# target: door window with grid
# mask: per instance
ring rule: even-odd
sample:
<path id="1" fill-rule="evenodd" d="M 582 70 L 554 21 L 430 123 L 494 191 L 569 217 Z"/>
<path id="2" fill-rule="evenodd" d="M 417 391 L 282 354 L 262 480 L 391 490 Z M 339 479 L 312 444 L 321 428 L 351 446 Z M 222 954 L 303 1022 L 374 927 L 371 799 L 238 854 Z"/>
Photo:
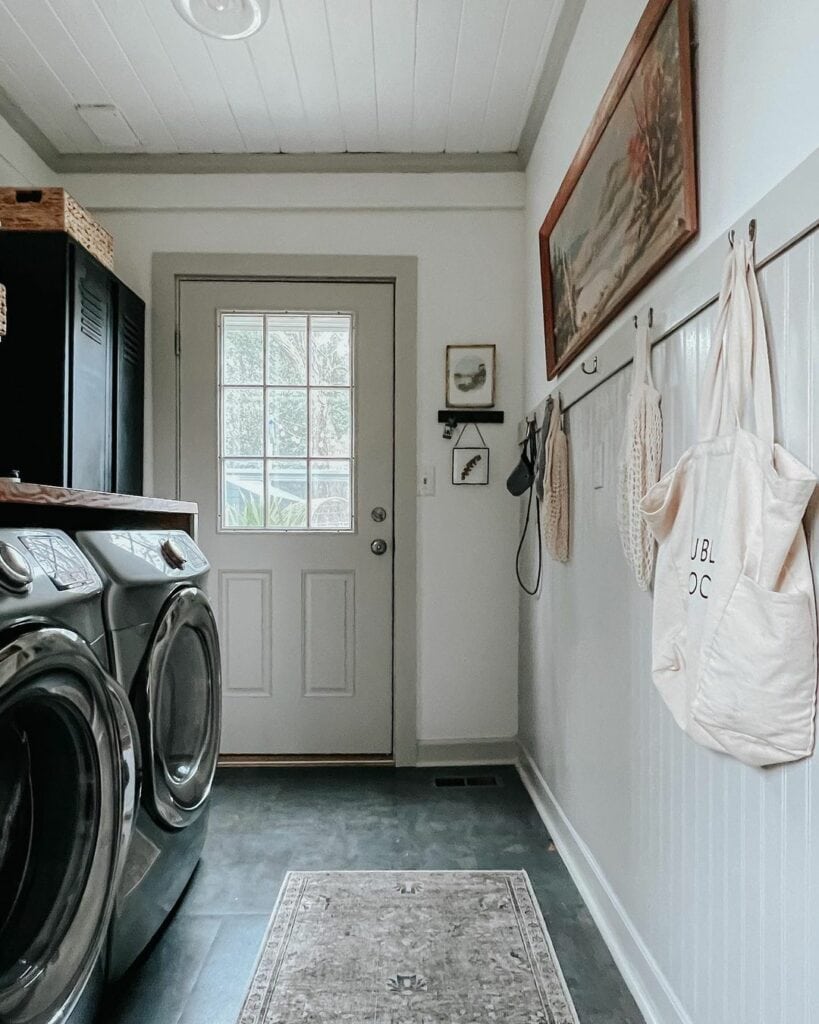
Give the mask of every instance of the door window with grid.
<path id="1" fill-rule="evenodd" d="M 223 312 L 219 319 L 219 379 L 221 528 L 229 530 L 308 531 L 352 531 L 354 524 L 354 403 L 352 315 L 348 314 L 256 312 Z"/>

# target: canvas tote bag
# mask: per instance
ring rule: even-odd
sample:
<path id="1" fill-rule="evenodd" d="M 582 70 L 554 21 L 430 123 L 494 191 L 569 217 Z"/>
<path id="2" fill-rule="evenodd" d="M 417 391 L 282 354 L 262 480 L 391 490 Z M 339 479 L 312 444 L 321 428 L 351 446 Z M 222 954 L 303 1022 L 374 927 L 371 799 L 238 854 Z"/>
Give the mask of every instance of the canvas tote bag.
<path id="1" fill-rule="evenodd" d="M 651 350 L 647 326 L 641 325 L 637 332 L 632 386 L 628 396 L 626 422 L 622 439 L 618 467 L 618 494 L 617 517 L 624 555 L 635 576 L 639 588 L 645 591 L 650 587 L 655 559 L 655 539 L 641 513 L 640 502 L 651 486 L 657 482 L 660 474 L 662 455 L 663 429 L 659 392 L 655 388 L 650 366 Z"/>
<path id="2" fill-rule="evenodd" d="M 655 585 L 652 668 L 654 681 L 679 725 L 700 743 L 756 766 L 792 761 L 809 755 L 813 748 L 817 661 L 817 619 L 812 577 L 802 519 L 816 482 L 814 474 L 774 442 L 771 379 L 764 322 L 750 243 L 737 240 L 725 265 L 714 337 L 705 371 L 700 410 L 700 439 L 646 495 L 640 507 L 659 544 Z"/>
<path id="3" fill-rule="evenodd" d="M 553 559 L 566 563 L 569 557 L 569 474 L 568 439 L 563 429 L 559 393 L 552 406 L 549 428 L 544 447 L 544 466 L 543 485 L 544 497 L 543 520 L 543 537 L 545 545 Z"/>

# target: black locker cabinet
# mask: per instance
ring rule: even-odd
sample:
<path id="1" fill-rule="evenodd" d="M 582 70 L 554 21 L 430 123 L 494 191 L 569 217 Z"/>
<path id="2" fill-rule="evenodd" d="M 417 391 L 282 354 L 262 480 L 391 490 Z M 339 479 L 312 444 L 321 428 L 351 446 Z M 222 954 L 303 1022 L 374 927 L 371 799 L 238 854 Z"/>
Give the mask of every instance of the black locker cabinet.
<path id="1" fill-rule="evenodd" d="M 142 461 L 144 342 L 144 304 L 107 269 L 63 232 L 5 232 L 0 229 L 0 279 L 7 285 L 8 335 L 0 344 L 0 474 L 18 468 L 24 481 L 97 490 L 114 490 L 142 493 Z"/>

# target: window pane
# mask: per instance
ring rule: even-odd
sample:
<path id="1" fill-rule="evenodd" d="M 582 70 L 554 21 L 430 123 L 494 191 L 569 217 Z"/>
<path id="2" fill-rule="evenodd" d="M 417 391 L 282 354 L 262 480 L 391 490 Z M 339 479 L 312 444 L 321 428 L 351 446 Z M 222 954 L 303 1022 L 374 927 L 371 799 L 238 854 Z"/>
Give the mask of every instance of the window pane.
<path id="1" fill-rule="evenodd" d="M 329 457 L 351 455 L 351 391 L 344 389 L 316 389 L 311 391 L 311 420 L 310 425 L 311 455 Z"/>
<path id="2" fill-rule="evenodd" d="M 318 460 L 310 462 L 311 512 L 310 527 L 329 529 L 350 529 L 352 525 L 351 490 L 351 463 L 347 460 Z"/>
<path id="3" fill-rule="evenodd" d="M 307 456 L 307 389 L 276 389 L 268 392 L 268 411 L 267 420 L 268 442 L 268 455 L 276 457 Z"/>
<path id="4" fill-rule="evenodd" d="M 261 388 L 225 388 L 223 392 L 224 418 L 223 454 L 227 456 L 263 456 L 264 423 L 263 414 L 263 392 Z"/>
<path id="5" fill-rule="evenodd" d="M 307 318 L 303 316 L 287 316 L 277 315 L 267 317 L 267 344 L 268 348 L 267 381 L 268 385 L 307 385 Z"/>
<path id="6" fill-rule="evenodd" d="M 351 382 L 351 320 L 349 316 L 324 317 L 313 316 L 311 320 L 311 333 L 310 372 L 312 385 L 330 385 L 349 386 Z"/>
<path id="7" fill-rule="evenodd" d="M 237 529 L 245 528 L 249 529 L 264 528 L 263 495 L 263 464 L 261 460 L 227 460 L 223 463 L 224 483 L 224 524 L 226 528 Z"/>
<path id="8" fill-rule="evenodd" d="M 257 315 L 228 314 L 223 317 L 223 383 L 228 384 L 263 384 L 263 316 Z"/>
<path id="9" fill-rule="evenodd" d="M 268 527 L 282 529 L 292 529 L 305 528 L 307 524 L 307 462 L 300 460 L 277 460 L 268 463 Z"/>

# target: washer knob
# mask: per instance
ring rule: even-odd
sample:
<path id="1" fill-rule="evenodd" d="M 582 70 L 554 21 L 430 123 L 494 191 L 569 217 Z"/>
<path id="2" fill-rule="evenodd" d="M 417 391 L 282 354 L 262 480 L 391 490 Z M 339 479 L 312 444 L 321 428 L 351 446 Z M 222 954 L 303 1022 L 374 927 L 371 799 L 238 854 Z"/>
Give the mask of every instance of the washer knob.
<path id="1" fill-rule="evenodd" d="M 181 547 L 171 538 L 167 538 L 161 545 L 161 552 L 166 562 L 171 568 L 179 570 L 183 568 L 188 561 Z"/>
<path id="2" fill-rule="evenodd" d="M 0 586 L 14 593 L 25 593 L 31 586 L 33 579 L 33 574 L 30 564 L 21 552 L 13 546 L 4 542 L 0 542 Z"/>

